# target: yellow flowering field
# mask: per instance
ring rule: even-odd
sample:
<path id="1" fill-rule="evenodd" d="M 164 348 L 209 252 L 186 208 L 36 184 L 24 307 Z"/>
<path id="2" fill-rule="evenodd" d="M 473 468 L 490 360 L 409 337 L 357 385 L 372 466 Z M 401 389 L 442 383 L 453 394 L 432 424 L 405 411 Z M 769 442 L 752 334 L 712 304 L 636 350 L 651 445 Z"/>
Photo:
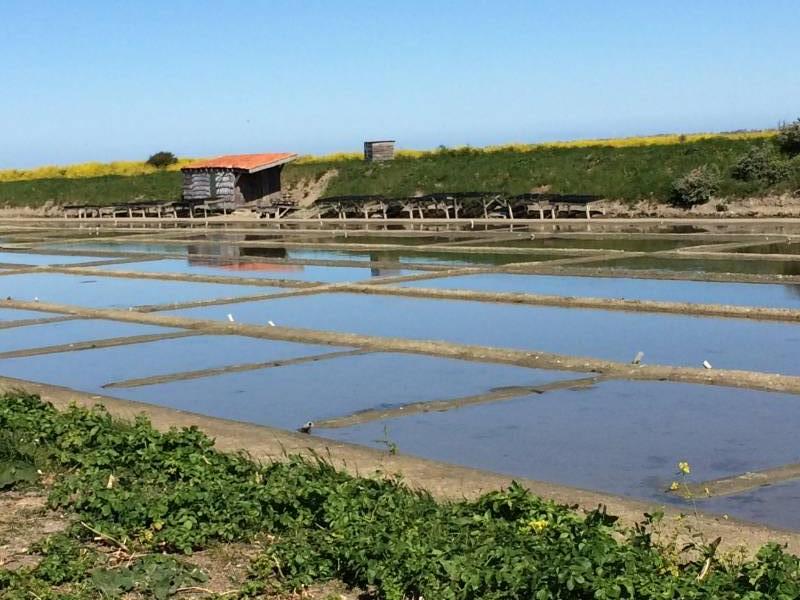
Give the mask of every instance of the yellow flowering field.
<path id="1" fill-rule="evenodd" d="M 628 147 L 660 145 L 668 145 L 693 142 L 715 138 L 720 138 L 737 140 L 750 139 L 755 140 L 768 138 L 775 135 L 776 130 L 754 130 L 748 131 L 721 133 L 661 134 L 660 135 L 589 139 L 544 142 L 535 144 L 513 143 L 472 148 L 476 152 L 490 153 L 497 152 L 528 152 L 543 148 L 576 148 L 602 146 L 619 148 Z M 324 155 L 304 155 L 297 162 L 301 164 L 319 162 L 335 162 L 353 160 L 360 160 L 364 155 L 360 152 L 340 152 Z M 402 149 L 395 152 L 396 156 L 406 158 L 419 158 L 434 155 L 437 150 L 420 150 Z M 456 151 L 464 147 L 455 147 Z"/>
<path id="2" fill-rule="evenodd" d="M 616 138 L 545 142 L 535 144 L 513 143 L 471 149 L 476 152 L 490 153 L 501 152 L 528 152 L 543 148 L 576 148 L 597 146 L 618 147 L 616 148 L 656 145 L 666 145 L 691 142 L 714 138 L 740 139 L 765 139 L 775 135 L 775 130 L 759 130 L 727 133 L 712 133 L 670 134 Z M 115 161 L 110 163 L 93 162 L 81 163 L 63 166 L 46 166 L 30 169 L 12 169 L 0 170 L 0 182 L 58 178 L 74 179 L 114 175 L 119 176 L 134 176 L 154 173 L 159 170 L 141 161 Z M 360 160 L 363 156 L 361 152 L 339 152 L 325 155 L 303 155 L 296 163 L 334 162 Z M 397 151 L 396 156 L 404 158 L 420 158 L 437 154 L 437 150 L 416 150 L 406 149 Z M 167 167 L 166 171 L 175 171 L 196 159 L 183 158 L 173 165 Z"/>
<path id="3" fill-rule="evenodd" d="M 58 178 L 74 179 L 115 175 L 120 176 L 129 176 L 144 175 L 154 173 L 159 170 L 141 161 L 114 161 L 109 163 L 93 162 L 79 163 L 63 166 L 48 165 L 31 169 L 12 169 L 0 170 L 0 182 Z M 196 159 L 179 159 L 178 163 L 167 167 L 166 171 L 175 171 Z"/>

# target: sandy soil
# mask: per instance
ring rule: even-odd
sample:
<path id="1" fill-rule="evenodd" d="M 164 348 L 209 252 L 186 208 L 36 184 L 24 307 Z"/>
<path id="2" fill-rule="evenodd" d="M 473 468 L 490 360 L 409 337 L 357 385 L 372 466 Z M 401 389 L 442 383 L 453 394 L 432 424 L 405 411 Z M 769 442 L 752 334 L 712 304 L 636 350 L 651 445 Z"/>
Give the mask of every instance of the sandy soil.
<path id="1" fill-rule="evenodd" d="M 338 176 L 338 170 L 334 169 L 325 172 L 320 178 L 315 180 L 301 179 L 296 185 L 289 187 L 285 190 L 289 198 L 297 202 L 300 207 L 307 207 L 311 205 L 322 196 L 331 180 Z"/>
<path id="2" fill-rule="evenodd" d="M 7 491 L 0 494 L 0 568 L 12 570 L 26 566 L 33 566 L 38 562 L 38 558 L 28 553 L 31 545 L 50 535 L 65 530 L 69 522 L 65 516 L 47 509 L 45 494 L 40 491 L 23 492 Z"/>

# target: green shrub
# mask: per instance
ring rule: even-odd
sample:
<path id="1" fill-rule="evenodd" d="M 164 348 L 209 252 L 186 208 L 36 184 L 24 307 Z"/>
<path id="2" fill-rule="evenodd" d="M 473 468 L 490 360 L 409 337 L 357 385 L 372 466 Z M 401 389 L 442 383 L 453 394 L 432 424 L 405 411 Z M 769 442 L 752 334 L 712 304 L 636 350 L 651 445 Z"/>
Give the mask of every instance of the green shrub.
<path id="1" fill-rule="evenodd" d="M 781 151 L 791 156 L 800 155 L 800 117 L 792 123 L 782 123 L 779 125 L 778 132 L 775 139 L 777 144 Z"/>
<path id="2" fill-rule="evenodd" d="M 789 164 L 779 156 L 769 144 L 763 144 L 753 146 L 736 161 L 731 170 L 732 177 L 741 181 L 752 182 L 760 182 L 772 185 L 787 178 L 789 172 Z"/>
<path id="3" fill-rule="evenodd" d="M 165 151 L 161 151 L 152 155 L 147 159 L 146 163 L 157 168 L 164 168 L 170 165 L 177 163 L 178 161 L 177 157 L 171 152 Z"/>
<path id="4" fill-rule="evenodd" d="M 671 199 L 674 204 L 681 206 L 691 206 L 707 202 L 719 190 L 720 178 L 718 169 L 713 166 L 703 165 L 693 169 L 688 173 L 672 182 L 671 193 Z"/>

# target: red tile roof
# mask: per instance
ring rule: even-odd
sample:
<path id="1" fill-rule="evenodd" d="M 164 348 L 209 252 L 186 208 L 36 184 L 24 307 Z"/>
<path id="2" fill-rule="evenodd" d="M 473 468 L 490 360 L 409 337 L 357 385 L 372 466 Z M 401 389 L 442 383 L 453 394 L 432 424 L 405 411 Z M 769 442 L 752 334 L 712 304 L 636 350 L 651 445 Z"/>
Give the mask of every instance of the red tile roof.
<path id="1" fill-rule="evenodd" d="M 242 170 L 253 172 L 288 162 L 295 159 L 298 155 L 294 153 L 264 153 L 260 154 L 251 154 L 227 155 L 205 160 L 198 161 L 185 166 L 181 170 L 192 169 L 205 169 L 214 168 Z"/>

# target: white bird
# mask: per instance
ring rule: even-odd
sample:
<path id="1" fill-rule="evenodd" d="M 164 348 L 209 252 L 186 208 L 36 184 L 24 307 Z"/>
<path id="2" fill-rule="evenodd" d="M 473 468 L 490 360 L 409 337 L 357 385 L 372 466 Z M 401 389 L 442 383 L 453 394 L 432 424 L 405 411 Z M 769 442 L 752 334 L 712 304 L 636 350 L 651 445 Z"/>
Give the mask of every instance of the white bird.
<path id="1" fill-rule="evenodd" d="M 275 324 L 272 320 L 268 320 L 268 325 L 274 327 L 275 325 Z"/>
<path id="2" fill-rule="evenodd" d="M 637 352 L 637 353 L 632 361 L 632 364 L 636 365 L 640 364 L 642 360 L 644 357 L 644 352 L 641 351 Z"/>
<path id="3" fill-rule="evenodd" d="M 470 222 L 470 228 L 473 229 L 474 229 L 474 220 L 471 219 Z"/>
<path id="4" fill-rule="evenodd" d="M 301 433 L 309 434 L 311 430 L 314 426 L 314 422 L 312 421 L 307 421 L 303 426 L 299 427 L 297 431 Z"/>
<path id="5" fill-rule="evenodd" d="M 34 298 L 34 302 L 39 302 L 39 300 L 38 296 L 35 296 Z"/>
<path id="6" fill-rule="evenodd" d="M 704 360 L 703 363 L 702 363 L 705 369 L 712 369 L 712 365 L 706 360 Z"/>
<path id="7" fill-rule="evenodd" d="M 234 322 L 235 320 L 232 314 L 230 313 L 228 313 L 227 317 L 230 322 Z"/>

